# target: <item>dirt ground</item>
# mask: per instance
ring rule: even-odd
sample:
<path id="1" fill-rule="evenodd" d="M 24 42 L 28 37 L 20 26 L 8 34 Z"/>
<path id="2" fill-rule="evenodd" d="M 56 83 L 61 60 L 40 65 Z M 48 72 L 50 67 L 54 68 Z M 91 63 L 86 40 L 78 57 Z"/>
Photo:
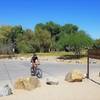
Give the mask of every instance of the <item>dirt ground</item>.
<path id="1" fill-rule="evenodd" d="M 56 78 L 59 80 L 59 84 L 57 85 L 46 85 L 45 83 L 45 79 L 41 79 L 40 81 L 41 83 L 41 87 L 39 87 L 31 91 L 19 90 L 13 90 L 13 92 L 14 94 L 9 96 L 3 97 L 0 98 L 0 100 L 23 100 L 21 99 L 26 100 L 100 100 L 100 85 L 98 85 L 89 80 L 85 79 L 84 78 L 83 82 L 68 83 L 69 82 L 63 81 L 65 80 L 61 77 Z"/>

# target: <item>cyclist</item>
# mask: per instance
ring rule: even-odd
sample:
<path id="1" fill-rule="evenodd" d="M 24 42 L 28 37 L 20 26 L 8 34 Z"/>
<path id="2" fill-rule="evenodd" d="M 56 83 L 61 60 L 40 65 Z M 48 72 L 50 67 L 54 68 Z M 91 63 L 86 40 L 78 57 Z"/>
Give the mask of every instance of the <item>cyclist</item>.
<path id="1" fill-rule="evenodd" d="M 40 63 L 36 54 L 33 54 L 33 58 L 32 56 L 31 61 L 32 65 L 31 70 L 31 76 L 37 76 L 38 78 L 42 78 L 42 71 L 39 67 L 38 69 L 38 65 L 40 65 Z"/>
<path id="2" fill-rule="evenodd" d="M 31 61 L 32 65 L 31 70 L 31 75 L 34 76 L 36 75 L 36 70 L 38 66 L 40 63 L 36 54 L 33 54 L 33 58 L 32 56 Z"/>

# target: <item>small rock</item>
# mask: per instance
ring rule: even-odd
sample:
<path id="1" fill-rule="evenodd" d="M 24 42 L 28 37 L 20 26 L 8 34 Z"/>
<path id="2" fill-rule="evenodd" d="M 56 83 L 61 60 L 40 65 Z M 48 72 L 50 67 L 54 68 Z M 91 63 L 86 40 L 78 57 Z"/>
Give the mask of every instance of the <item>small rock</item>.
<path id="1" fill-rule="evenodd" d="M 58 85 L 59 83 L 57 79 L 51 78 L 47 78 L 46 80 L 46 84 L 49 85 Z"/>
<path id="2" fill-rule="evenodd" d="M 8 84 L 4 86 L 0 91 L 0 96 L 7 96 L 13 94 L 12 91 L 12 90 L 9 86 Z"/>

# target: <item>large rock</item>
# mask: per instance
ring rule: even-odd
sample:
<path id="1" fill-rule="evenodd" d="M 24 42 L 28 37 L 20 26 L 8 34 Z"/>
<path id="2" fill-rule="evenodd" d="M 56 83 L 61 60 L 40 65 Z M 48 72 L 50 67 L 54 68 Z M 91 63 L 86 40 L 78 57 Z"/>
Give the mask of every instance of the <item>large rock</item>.
<path id="1" fill-rule="evenodd" d="M 25 89 L 24 83 L 23 82 L 23 78 L 20 78 L 16 80 L 15 83 L 15 89 Z"/>
<path id="2" fill-rule="evenodd" d="M 78 82 L 82 81 L 83 78 L 84 80 L 84 75 L 82 74 L 80 70 L 73 70 L 73 71 L 68 73 L 65 77 L 65 80 L 69 82 Z"/>
<path id="3" fill-rule="evenodd" d="M 12 91 L 12 90 L 9 86 L 8 84 L 6 85 L 5 86 L 1 88 L 0 92 L 0 96 L 7 96 L 13 94 Z"/>
<path id="4" fill-rule="evenodd" d="M 38 87 L 39 85 L 40 87 L 40 83 L 38 79 L 39 78 L 33 77 L 24 77 L 26 78 L 21 78 L 17 80 L 16 79 L 15 85 L 15 89 L 20 89 L 31 90 Z"/>
<path id="5" fill-rule="evenodd" d="M 38 78 L 34 77 L 27 77 L 23 79 L 23 82 L 26 90 L 31 90 L 38 87 L 40 85 L 39 82 Z"/>

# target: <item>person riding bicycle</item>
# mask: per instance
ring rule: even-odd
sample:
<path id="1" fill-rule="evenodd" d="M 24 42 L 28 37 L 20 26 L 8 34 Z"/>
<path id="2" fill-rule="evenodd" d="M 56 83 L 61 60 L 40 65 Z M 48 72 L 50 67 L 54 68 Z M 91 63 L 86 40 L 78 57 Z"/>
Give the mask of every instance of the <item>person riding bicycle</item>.
<path id="1" fill-rule="evenodd" d="M 33 57 L 31 59 L 32 67 L 34 70 L 37 66 L 38 68 L 38 66 L 40 63 L 36 54 L 33 54 Z"/>
<path id="2" fill-rule="evenodd" d="M 38 67 L 39 64 L 40 66 L 40 63 L 36 54 L 33 54 L 33 58 L 32 56 L 31 61 L 32 65 L 31 70 L 31 76 L 37 76 L 38 78 L 42 78 L 42 70 L 40 68 L 36 68 Z"/>

